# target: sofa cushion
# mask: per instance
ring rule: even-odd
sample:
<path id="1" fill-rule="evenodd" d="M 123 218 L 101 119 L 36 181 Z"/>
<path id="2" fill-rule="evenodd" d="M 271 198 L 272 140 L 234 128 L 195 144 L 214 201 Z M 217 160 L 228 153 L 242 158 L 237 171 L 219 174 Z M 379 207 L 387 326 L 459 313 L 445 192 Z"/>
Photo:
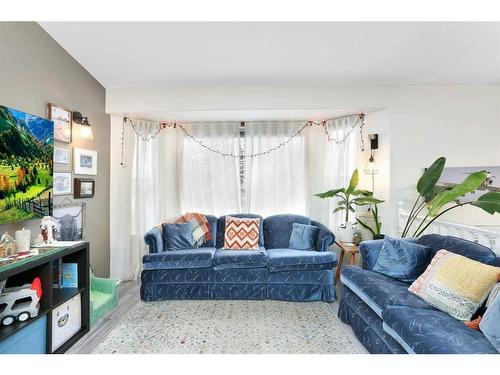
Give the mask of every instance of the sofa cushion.
<path id="1" fill-rule="evenodd" d="M 433 248 L 431 259 L 439 250 L 444 249 L 482 263 L 494 265 L 493 263 L 497 259 L 495 253 L 489 248 L 479 244 L 463 239 L 451 236 L 444 236 L 436 234 L 429 234 L 418 238 L 417 243 Z"/>
<path id="2" fill-rule="evenodd" d="M 447 354 L 498 353 L 481 332 L 468 328 L 464 324 L 445 313 L 434 309 L 422 309 L 411 307 L 389 307 L 383 311 L 382 315 L 383 321 L 383 328 L 410 353 L 427 354 Z"/>
<path id="3" fill-rule="evenodd" d="M 216 251 L 216 248 L 198 248 L 196 249 L 165 251 L 161 253 L 149 254 L 143 256 L 143 270 L 150 270 L 175 269 L 200 268 L 210 267 L 212 264 L 212 260 Z"/>
<path id="4" fill-rule="evenodd" d="M 197 246 L 193 246 L 194 241 L 192 231 L 192 222 L 186 223 L 166 223 L 162 224 L 162 229 L 164 245 L 164 250 L 177 250 L 190 249 Z"/>
<path id="5" fill-rule="evenodd" d="M 294 223 L 309 225 L 311 224 L 310 218 L 298 215 L 285 214 L 283 215 L 276 215 L 267 217 L 264 221 L 264 245 L 266 249 L 285 249 L 289 247 L 290 239 L 292 232 Z"/>
<path id="6" fill-rule="evenodd" d="M 217 249 L 213 259 L 212 264 L 215 270 L 246 268 L 251 268 L 266 267 L 268 256 L 266 251 L 263 247 L 259 249 L 245 250 Z"/>
<path id="7" fill-rule="evenodd" d="M 294 223 L 289 243 L 289 248 L 296 250 L 308 250 L 312 251 L 316 250 L 317 241 L 319 230 L 317 226 Z"/>
<path id="8" fill-rule="evenodd" d="M 409 290 L 437 308 L 462 321 L 468 321 L 483 303 L 500 276 L 500 268 L 491 266 L 445 250 L 439 250 L 423 274 L 410 286 Z"/>
<path id="9" fill-rule="evenodd" d="M 346 266 L 342 268 L 340 281 L 350 289 L 364 302 L 373 309 L 377 315 L 382 316 L 382 311 L 389 306 L 406 306 L 415 308 L 432 309 L 434 308 L 425 302 L 425 301 L 408 291 L 408 284 L 391 278 L 387 276 L 371 271 L 365 270 L 355 266 Z"/>
<path id="10" fill-rule="evenodd" d="M 400 239 L 385 237 L 383 241 L 382 249 L 372 270 L 398 280 L 406 282 L 413 282 L 425 271 L 426 267 L 429 262 L 432 249 L 429 247 Z"/>
<path id="11" fill-rule="evenodd" d="M 332 269 L 337 263 L 337 257 L 335 253 L 328 251 L 322 252 L 303 250 L 295 250 L 285 248 L 281 249 L 273 249 L 267 250 L 268 256 L 268 267 L 271 272 L 302 270 L 311 270 Z"/>
<path id="12" fill-rule="evenodd" d="M 224 249 L 246 250 L 255 249 L 259 249 L 259 238 L 260 218 L 237 218 L 229 216 L 226 216 L 225 220 Z"/>
<path id="13" fill-rule="evenodd" d="M 216 238 L 215 247 L 220 248 L 224 248 L 225 228 L 226 216 L 229 216 L 237 218 L 260 218 L 259 233 L 259 247 L 264 247 L 263 217 L 255 214 L 247 214 L 233 214 L 222 216 L 217 219 L 216 230 Z"/>

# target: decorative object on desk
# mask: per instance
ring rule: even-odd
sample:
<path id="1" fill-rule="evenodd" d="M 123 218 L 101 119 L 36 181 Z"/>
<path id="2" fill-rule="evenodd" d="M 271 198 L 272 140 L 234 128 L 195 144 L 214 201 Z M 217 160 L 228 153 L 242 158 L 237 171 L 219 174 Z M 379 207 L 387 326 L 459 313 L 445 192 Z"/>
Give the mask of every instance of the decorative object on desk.
<path id="1" fill-rule="evenodd" d="M 31 230 L 26 230 L 23 226 L 23 229 L 15 232 L 15 236 L 16 252 L 18 253 L 30 251 Z"/>
<path id="2" fill-rule="evenodd" d="M 8 257 L 14 255 L 16 252 L 16 248 L 14 240 L 8 233 L 9 232 L 5 232 L 0 238 L 0 258 Z"/>
<path id="3" fill-rule="evenodd" d="M 337 206 L 333 211 L 333 213 L 341 211 L 345 211 L 345 218 L 344 223 L 340 225 L 337 231 L 339 241 L 346 242 L 351 242 L 353 239 L 353 223 L 349 221 L 349 212 L 355 212 L 354 206 L 362 206 L 382 203 L 383 201 L 373 197 L 373 193 L 367 190 L 357 189 L 358 182 L 359 178 L 357 169 L 355 169 L 351 177 L 349 185 L 347 188 L 338 188 L 314 195 L 323 199 L 335 198 L 339 199 Z"/>
<path id="4" fill-rule="evenodd" d="M 93 133 L 91 127 L 91 125 L 88 120 L 88 117 L 83 116 L 80 112 L 75 111 L 72 116 L 74 125 L 75 124 L 77 124 L 78 128 L 78 134 L 80 138 L 89 140 L 93 140 Z"/>
<path id="5" fill-rule="evenodd" d="M 461 182 L 453 185 L 445 184 L 438 184 L 442 174 L 446 161 L 446 157 L 440 157 L 428 168 L 425 171 L 417 183 L 417 190 L 419 194 L 409 214 L 405 225 L 402 232 L 401 237 L 418 237 L 423 234 L 428 227 L 437 219 L 442 215 L 451 210 L 463 206 L 470 205 L 478 207 L 490 214 L 500 213 L 500 191 L 494 190 L 494 187 L 490 186 L 493 179 L 492 174 L 485 170 L 467 172 L 468 176 Z M 424 209 L 426 210 L 425 216 L 416 229 L 413 226 L 416 220 Z M 467 194 L 476 192 L 475 194 L 467 198 Z"/>
<path id="6" fill-rule="evenodd" d="M 38 315 L 40 306 L 39 302 L 42 295 L 42 288 L 40 279 L 36 277 L 31 284 L 25 284 L 21 286 L 8 288 L 0 289 L 0 306 L 4 306 L 0 312 L 0 322 L 5 326 L 9 326 L 15 321 L 23 322 L 35 317 Z"/>
<path id="7" fill-rule="evenodd" d="M 75 178 L 74 181 L 74 198 L 91 198 L 94 196 L 95 192 L 95 180 L 91 179 L 87 179 Z"/>
<path id="8" fill-rule="evenodd" d="M 74 161 L 74 173 L 78 175 L 97 175 L 97 151 L 93 150 L 89 150 L 80 148 L 74 148 L 73 163 Z"/>
<path id="9" fill-rule="evenodd" d="M 0 105 L 0 224 L 22 221 L 41 217 L 52 213 L 52 192 L 54 127 L 52 121 Z"/>
<path id="10" fill-rule="evenodd" d="M 359 245 L 362 241 L 362 237 L 361 232 L 357 229 L 355 229 L 353 237 L 353 241 L 352 241 L 355 246 L 359 246 Z"/>
<path id="11" fill-rule="evenodd" d="M 72 190 L 72 183 L 71 185 L 72 174 L 69 172 L 54 172 L 54 185 L 53 187 L 54 191 L 54 195 L 64 195 L 71 194 Z"/>
<path id="12" fill-rule="evenodd" d="M 45 216 L 42 220 L 40 226 L 43 239 L 46 244 L 50 244 L 54 242 L 55 240 L 55 227 L 56 223 L 54 222 L 50 216 Z"/>
<path id="13" fill-rule="evenodd" d="M 71 162 L 71 150 L 60 148 L 54 148 L 54 163 L 65 164 L 70 164 Z"/>
<path id="14" fill-rule="evenodd" d="M 60 106 L 50 103 L 48 105 L 48 113 L 49 119 L 54 122 L 54 139 L 61 142 L 70 143 L 71 141 L 71 112 L 67 110 Z"/>
<path id="15" fill-rule="evenodd" d="M 56 237 L 57 241 L 78 241 L 83 239 L 85 204 L 78 205 L 72 202 L 66 206 L 56 207 L 54 209 L 54 214 L 53 218 L 56 224 Z"/>
<path id="16" fill-rule="evenodd" d="M 62 281 L 61 288 L 77 288 L 78 286 L 78 264 L 76 263 L 63 263 L 62 266 Z"/>
<path id="17" fill-rule="evenodd" d="M 52 314 L 52 340 L 51 351 L 54 352 L 66 342 L 80 330 L 82 326 L 81 301 L 81 294 L 78 294 L 68 301 L 53 309 Z"/>

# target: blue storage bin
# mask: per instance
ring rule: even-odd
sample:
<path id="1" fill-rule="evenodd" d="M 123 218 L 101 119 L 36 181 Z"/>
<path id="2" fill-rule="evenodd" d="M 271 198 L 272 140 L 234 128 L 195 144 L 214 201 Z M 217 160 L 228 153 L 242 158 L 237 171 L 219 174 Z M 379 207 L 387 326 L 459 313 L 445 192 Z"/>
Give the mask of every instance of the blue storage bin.
<path id="1" fill-rule="evenodd" d="M 0 342 L 0 354 L 46 354 L 46 337 L 47 317 L 44 315 L 9 337 L 5 340 Z"/>

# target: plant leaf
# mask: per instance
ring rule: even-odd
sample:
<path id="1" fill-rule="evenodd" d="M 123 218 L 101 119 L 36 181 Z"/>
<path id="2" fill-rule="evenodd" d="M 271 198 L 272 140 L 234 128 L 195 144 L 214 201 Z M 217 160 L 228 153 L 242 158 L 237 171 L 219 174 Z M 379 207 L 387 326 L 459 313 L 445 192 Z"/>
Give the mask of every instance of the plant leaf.
<path id="1" fill-rule="evenodd" d="M 355 169 L 352 174 L 348 188 L 345 191 L 345 193 L 349 195 L 353 193 L 355 189 L 358 184 L 359 178 L 358 171 L 359 170 Z"/>
<path id="2" fill-rule="evenodd" d="M 487 175 L 487 171 L 483 170 L 471 174 L 461 183 L 455 186 L 449 190 L 442 191 L 435 196 L 427 205 L 428 210 L 431 217 L 436 216 L 444 205 L 451 202 L 459 197 L 471 192 L 475 191 L 485 180 Z"/>
<path id="3" fill-rule="evenodd" d="M 500 213 L 500 192 L 488 192 L 479 197 L 477 201 L 471 203 L 471 205 L 478 207 L 489 213 L 489 214 Z"/>
<path id="4" fill-rule="evenodd" d="M 360 220 L 361 219 L 356 218 L 356 221 L 362 226 L 371 232 L 373 235 L 374 236 L 376 235 L 375 231 L 369 226 L 365 223 Z"/>
<path id="5" fill-rule="evenodd" d="M 342 188 L 338 188 L 340 189 L 335 189 L 320 193 L 314 195 L 316 196 L 323 199 L 331 198 L 336 196 L 340 193 L 344 193 L 346 189 Z"/>
<path id="6" fill-rule="evenodd" d="M 360 190 L 357 190 L 353 191 L 352 195 L 357 196 L 361 195 L 364 196 L 372 196 L 373 194 L 373 192 L 366 190 L 358 189 Z"/>
<path id="7" fill-rule="evenodd" d="M 334 213 L 338 212 L 339 211 L 344 210 L 344 207 L 338 207 L 334 209 L 333 212 Z"/>
<path id="8" fill-rule="evenodd" d="M 417 184 L 417 191 L 425 198 L 429 200 L 431 198 L 434 191 L 434 188 L 441 175 L 446 162 L 446 158 L 440 156 L 429 168 L 428 167 L 420 178 Z"/>
<path id="9" fill-rule="evenodd" d="M 373 205 L 382 203 L 385 201 L 369 196 L 367 197 L 361 197 L 353 199 L 351 202 L 359 206 L 368 205 Z"/>

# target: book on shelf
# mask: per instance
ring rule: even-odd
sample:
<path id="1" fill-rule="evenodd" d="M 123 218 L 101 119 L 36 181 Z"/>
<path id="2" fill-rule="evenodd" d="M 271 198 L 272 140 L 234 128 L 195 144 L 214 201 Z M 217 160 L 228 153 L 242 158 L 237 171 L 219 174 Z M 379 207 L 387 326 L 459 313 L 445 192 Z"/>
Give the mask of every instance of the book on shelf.
<path id="1" fill-rule="evenodd" d="M 60 258 L 53 261 L 52 268 L 53 273 L 52 276 L 52 287 L 55 288 L 61 288 L 62 283 L 63 271 L 63 266 L 62 259 Z"/>
<path id="2" fill-rule="evenodd" d="M 61 287 L 64 288 L 77 288 L 78 286 L 78 264 L 76 263 L 63 263 L 62 271 L 62 280 Z"/>

